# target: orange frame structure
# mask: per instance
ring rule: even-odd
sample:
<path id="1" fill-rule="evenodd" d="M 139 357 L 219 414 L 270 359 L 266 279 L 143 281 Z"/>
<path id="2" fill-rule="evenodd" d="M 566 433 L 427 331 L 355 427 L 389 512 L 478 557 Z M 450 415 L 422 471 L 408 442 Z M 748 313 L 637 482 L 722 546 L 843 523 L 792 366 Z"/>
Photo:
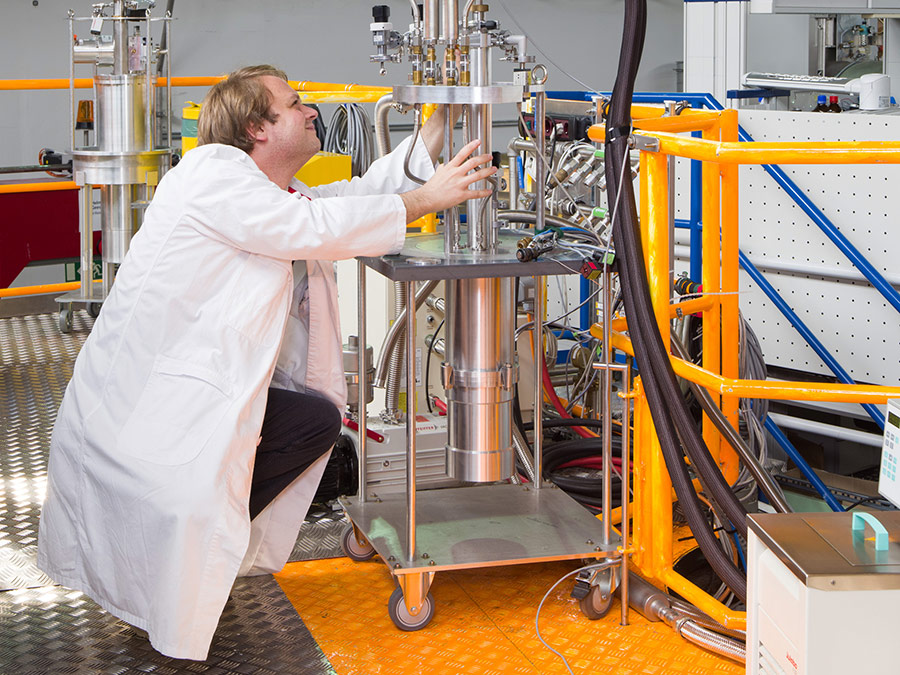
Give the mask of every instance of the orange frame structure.
<path id="1" fill-rule="evenodd" d="M 299 92 L 304 103 L 312 104 L 327 103 L 356 103 L 375 102 L 392 91 L 392 87 L 384 87 L 325 82 L 289 80 L 288 84 Z M 70 88 L 69 78 L 50 78 L 46 79 L 0 79 L 0 91 L 59 90 Z M 0 298 L 34 295 L 67 291 L 80 288 L 80 282 L 0 289 Z M 0 186 L 0 193 L 81 189 L 72 181 L 56 181 L 44 183 L 25 183 Z M 211 86 L 224 79 L 224 76 L 202 76 L 172 77 L 172 87 Z M 435 232 L 435 220 L 433 215 L 422 218 L 420 226 L 423 232 Z M 75 88 L 84 89 L 93 87 L 93 80 L 89 78 L 76 78 L 71 85 Z M 166 86 L 167 78 L 159 77 L 156 82 L 156 86 Z"/>
<path id="2" fill-rule="evenodd" d="M 744 397 L 789 400 L 807 400 L 879 403 L 900 396 L 900 387 L 738 380 L 739 337 L 738 172 L 739 164 L 843 164 L 900 163 L 900 142 L 739 143 L 737 110 L 712 111 L 684 110 L 679 116 L 667 116 L 663 108 L 636 105 L 632 107 L 636 145 L 640 150 L 640 221 L 645 260 L 655 314 L 664 343 L 669 344 L 671 319 L 682 313 L 701 313 L 703 326 L 703 359 L 701 367 L 669 355 L 676 374 L 707 389 L 732 425 L 737 428 L 739 398 Z M 625 544 L 639 573 L 670 588 L 728 628 L 746 629 L 746 613 L 732 610 L 674 571 L 672 525 L 673 490 L 651 417 L 648 403 L 638 378 L 633 391 L 634 413 L 632 539 Z M 670 155 L 702 161 L 702 277 L 703 297 L 670 304 L 669 185 L 668 162 Z M 735 483 L 739 469 L 737 456 L 708 418 L 703 418 L 703 438 L 729 483 Z M 625 318 L 613 320 L 612 347 L 633 355 Z M 605 140 L 605 125 L 591 126 L 588 136 L 597 143 Z M 683 137 L 678 133 L 701 131 L 702 138 Z M 602 328 L 595 324 L 590 332 L 602 340 Z"/>

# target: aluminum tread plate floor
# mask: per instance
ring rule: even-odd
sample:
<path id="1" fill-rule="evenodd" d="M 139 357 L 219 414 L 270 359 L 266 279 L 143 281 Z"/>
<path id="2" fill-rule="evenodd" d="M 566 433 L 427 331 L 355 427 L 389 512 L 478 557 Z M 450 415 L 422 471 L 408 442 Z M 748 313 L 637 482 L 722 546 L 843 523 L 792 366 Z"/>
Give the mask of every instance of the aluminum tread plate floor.
<path id="1" fill-rule="evenodd" d="M 89 334 L 93 322 L 86 310 L 75 311 L 72 333 L 60 334 L 55 313 L 0 319 L 0 571 L 0 673 L 20 675 L 54 673 L 254 673 L 334 673 L 332 668 L 275 581 L 269 576 L 238 580 L 219 625 L 208 660 L 202 663 L 170 659 L 152 650 L 144 634 L 109 615 L 82 594 L 56 585 L 35 564 L 38 519 L 46 487 L 47 454 L 55 416 L 81 346 Z M 342 514 L 325 507 L 316 510 L 302 527 L 291 560 L 303 560 L 340 555 L 339 536 L 344 526 Z"/>
<path id="2" fill-rule="evenodd" d="M 152 648 L 144 633 L 111 616 L 82 594 L 57 586 L 0 592 L 0 672 L 19 675 L 106 674 L 124 675 L 150 672 L 161 675 L 175 675 L 181 673 L 205 673 L 212 675 L 249 674 L 271 675 L 289 673 L 321 675 L 336 673 L 274 579 L 268 575 L 237 580 L 212 642 L 208 659 L 203 662 L 178 660 L 161 655 Z"/>

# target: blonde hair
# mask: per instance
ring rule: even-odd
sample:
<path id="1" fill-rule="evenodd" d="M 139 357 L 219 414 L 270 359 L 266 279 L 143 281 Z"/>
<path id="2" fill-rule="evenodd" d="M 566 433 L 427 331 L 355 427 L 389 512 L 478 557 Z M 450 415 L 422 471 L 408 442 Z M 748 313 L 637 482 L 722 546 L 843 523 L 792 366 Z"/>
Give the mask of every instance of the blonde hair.
<path id="1" fill-rule="evenodd" d="M 250 154 L 255 144 L 251 131 L 265 120 L 274 123 L 276 118 L 271 111 L 271 96 L 261 77 L 272 76 L 288 81 L 287 75 L 281 70 L 271 65 L 257 65 L 242 68 L 229 74 L 227 78 L 215 84 L 204 99 L 198 121 L 198 144 L 219 143 L 234 146 Z"/>

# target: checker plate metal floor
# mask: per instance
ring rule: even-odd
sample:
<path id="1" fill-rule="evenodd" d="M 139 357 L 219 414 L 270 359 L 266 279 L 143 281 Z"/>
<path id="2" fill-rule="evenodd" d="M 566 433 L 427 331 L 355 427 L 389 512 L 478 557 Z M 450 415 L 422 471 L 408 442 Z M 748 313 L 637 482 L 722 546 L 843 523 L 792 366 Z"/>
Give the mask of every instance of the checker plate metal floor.
<path id="1" fill-rule="evenodd" d="M 56 586 L 0 593 L 0 673 L 31 675 L 74 673 L 111 674 L 152 673 L 171 675 L 188 672 L 222 675 L 256 673 L 270 675 L 289 673 L 329 674 L 335 672 L 271 576 L 238 579 L 220 621 L 207 661 L 201 663 L 168 658 L 153 650 L 144 634 L 108 614 L 80 593 Z"/>
<path id="2" fill-rule="evenodd" d="M 538 641 L 535 632 L 535 613 L 542 597 L 558 579 L 575 568 L 570 563 L 546 563 L 437 573 L 432 588 L 436 612 L 429 626 L 418 632 L 397 631 L 387 614 L 387 600 L 395 586 L 385 565 L 376 558 L 363 564 L 341 559 L 292 563 L 275 576 L 335 669 L 343 675 L 405 675 L 409 673 L 455 675 L 567 673 L 562 661 Z M 607 617 L 593 622 L 582 615 L 575 600 L 570 595 L 572 584 L 563 582 L 549 596 L 540 614 L 541 634 L 550 645 L 565 655 L 574 673 L 598 675 L 741 675 L 744 667 L 690 645 L 663 623 L 651 623 L 632 610 L 628 626 L 619 626 L 620 606 L 616 599 Z"/>
<path id="3" fill-rule="evenodd" d="M 92 326 L 92 318 L 84 310 L 75 312 L 72 333 L 60 335 L 55 314 L 0 319 L 0 674 L 34 675 L 50 673 L 213 673 L 220 675 L 235 673 L 335 673 L 272 576 L 238 580 L 218 627 L 207 662 L 178 661 L 161 655 L 151 648 L 145 635 L 108 614 L 82 594 L 57 586 L 35 566 L 37 527 L 46 485 L 47 454 L 55 416 L 78 353 Z M 303 525 L 292 560 L 340 555 L 339 537 L 342 514 L 324 508 Z"/>

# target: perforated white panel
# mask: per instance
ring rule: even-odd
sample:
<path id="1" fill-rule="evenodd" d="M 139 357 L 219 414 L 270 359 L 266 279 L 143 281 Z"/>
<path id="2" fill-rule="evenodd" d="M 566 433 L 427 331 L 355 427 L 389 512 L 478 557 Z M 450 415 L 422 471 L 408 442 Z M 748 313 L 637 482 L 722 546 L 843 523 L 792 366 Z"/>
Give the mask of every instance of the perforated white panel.
<path id="1" fill-rule="evenodd" d="M 778 266 L 795 265 L 802 267 L 797 273 L 763 270 L 769 281 L 846 370 L 858 381 L 897 385 L 900 381 L 900 316 L 860 274 L 859 281 L 829 279 L 832 270 L 859 274 L 841 252 L 760 166 L 741 167 L 741 250 L 764 267 L 767 260 Z M 900 165 L 784 166 L 785 171 L 877 270 L 896 281 L 900 251 Z M 877 115 L 791 113 L 770 111 L 741 111 L 740 123 L 757 140 L 900 140 L 900 117 Z M 830 371 L 748 277 L 742 273 L 741 308 L 760 337 L 768 363 L 828 375 Z"/>

